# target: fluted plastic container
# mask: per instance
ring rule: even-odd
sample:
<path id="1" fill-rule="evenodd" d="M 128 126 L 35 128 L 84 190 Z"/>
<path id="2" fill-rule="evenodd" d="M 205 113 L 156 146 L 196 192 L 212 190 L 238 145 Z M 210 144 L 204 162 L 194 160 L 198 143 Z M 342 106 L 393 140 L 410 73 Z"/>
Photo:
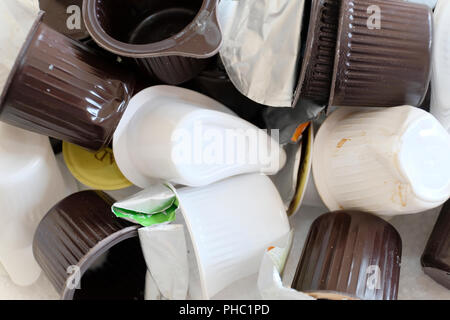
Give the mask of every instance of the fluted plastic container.
<path id="1" fill-rule="evenodd" d="M 27 130 L 76 144 L 96 151 L 109 144 L 115 129 L 125 109 L 133 91 L 134 83 L 130 73 L 82 44 L 67 37 L 47 26 L 42 20 L 45 15 L 42 11 L 29 33 L 26 41 L 16 60 L 0 98 L 0 120 Z"/>
<path id="2" fill-rule="evenodd" d="M 402 252 L 402 242 L 399 234 L 394 227 L 382 219 L 367 213 L 352 211 L 340 211 L 325 214 L 316 219 L 311 226 L 293 282 L 292 287 L 319 299 L 338 300 L 360 299 L 365 300 L 397 300 Z"/>
<path id="3" fill-rule="evenodd" d="M 340 4 L 340 0 L 312 0 L 308 33 L 305 50 L 305 55 L 303 59 L 300 76 L 300 88 L 297 92 L 296 99 L 303 98 L 310 99 L 319 104 L 326 104 L 329 98 L 332 78 L 338 28 Z"/>
<path id="4" fill-rule="evenodd" d="M 390 108 L 339 108 L 330 115 L 322 125 L 316 137 L 313 158 L 313 173 L 316 186 L 323 201 L 330 210 L 349 209 L 356 209 L 386 216 L 415 213 L 438 207 L 450 197 L 450 135 L 432 115 L 421 109 L 409 106 L 402 106 Z"/>
<path id="5" fill-rule="evenodd" d="M 341 0 L 338 37 L 334 66 L 334 71 L 329 105 L 334 106 L 379 107 L 391 107 L 401 105 L 419 106 L 424 99 L 429 85 L 431 71 L 432 31 L 432 14 L 429 6 L 402 1 L 380 0 Z"/>
<path id="6" fill-rule="evenodd" d="M 205 187 L 195 188 L 182 188 L 177 191 L 180 203 L 180 207 L 190 233 L 199 269 L 203 298 L 208 299 L 235 281 L 257 273 L 264 253 L 268 246 L 287 234 L 290 230 L 288 219 L 282 200 L 275 186 L 267 176 L 256 174 L 250 174 L 230 178 Z"/>
<path id="7" fill-rule="evenodd" d="M 69 193 L 67 189 L 51 148 L 48 138 L 13 127 L 0 122 L 0 204 L 2 208 L 2 222 L 0 226 L 0 260 L 14 283 L 23 286 L 31 285 L 38 279 L 41 269 L 33 257 L 32 246 L 33 235 L 41 219 L 52 206 Z"/>
<path id="8" fill-rule="evenodd" d="M 145 279 L 146 267 L 138 236 L 138 226 L 121 219 L 117 219 L 111 211 L 111 206 L 115 201 L 104 193 L 99 191 L 88 190 L 76 193 L 69 196 L 54 205 L 40 222 L 33 241 L 33 251 L 37 261 L 62 300 L 136 300 L 144 298 Z"/>
<path id="9" fill-rule="evenodd" d="M 275 174 L 285 163 L 285 152 L 280 147 L 277 141 L 262 130 L 235 115 L 220 103 L 201 94 L 186 89 L 169 86 L 153 86 L 142 91 L 132 98 L 114 135 L 113 148 L 115 159 L 121 171 L 129 181 L 142 188 L 150 187 L 157 179 L 190 186 L 203 186 L 234 175 L 257 172 Z"/>
<path id="10" fill-rule="evenodd" d="M 442 124 L 450 133 L 450 46 L 450 1 L 441 0 L 437 4 L 434 15 L 434 25 L 433 66 L 431 91 L 432 89 L 430 111 Z"/>

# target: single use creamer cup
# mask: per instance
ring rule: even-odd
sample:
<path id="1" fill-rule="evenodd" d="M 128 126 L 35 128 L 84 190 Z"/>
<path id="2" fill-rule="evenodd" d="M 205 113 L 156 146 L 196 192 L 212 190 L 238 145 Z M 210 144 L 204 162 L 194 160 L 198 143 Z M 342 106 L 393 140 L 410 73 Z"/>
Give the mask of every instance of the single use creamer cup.
<path id="1" fill-rule="evenodd" d="M 6 124 L 0 123 L 0 204 L 4 209 L 2 215 L 2 223 L 0 229 L 0 260 L 14 283 L 24 286 L 30 285 L 36 281 L 41 273 L 41 269 L 33 257 L 32 247 L 33 235 L 41 219 L 51 207 L 68 193 L 47 137 L 42 136 L 13 127 Z"/>
<path id="2" fill-rule="evenodd" d="M 356 209 L 384 216 L 391 216 L 421 212 L 442 205 L 450 197 L 450 135 L 432 115 L 421 109 L 409 106 L 401 106 L 392 108 L 339 108 L 328 117 L 321 127 L 316 137 L 313 158 L 313 173 L 316 186 L 323 201 L 330 210 L 349 209 Z"/>
<path id="3" fill-rule="evenodd" d="M 239 174 L 258 172 L 269 174 L 274 174 L 285 164 L 286 156 L 275 137 L 268 136 L 267 132 L 234 115 L 231 111 L 218 102 L 201 94 L 183 88 L 168 86 L 155 86 L 143 90 L 132 98 L 115 132 L 113 143 L 114 157 L 121 171 L 129 181 L 142 188 L 150 187 L 157 179 L 190 186 L 202 186 Z"/>
<path id="4" fill-rule="evenodd" d="M 0 96 L 0 120 L 10 124 L 37 133 L 73 143 L 92 150 L 96 151 L 108 145 L 131 97 L 135 82 L 131 72 L 117 64 L 104 58 L 101 53 L 91 49 L 83 44 L 73 40 L 54 30 L 42 21 L 46 14 L 41 11 L 29 31 L 27 38 L 15 60 L 15 62 Z M 7 40 L 2 39 L 1 47 L 8 46 Z"/>
<path id="5" fill-rule="evenodd" d="M 449 59 L 450 51 L 450 1 L 440 0 L 437 5 L 434 14 L 434 38 L 433 42 L 432 79 L 431 91 L 432 89 L 430 111 L 442 124 L 450 133 L 450 57 Z"/>
<path id="6" fill-rule="evenodd" d="M 218 51 L 222 43 L 222 36 L 216 15 L 216 7 L 219 0 L 173 1 L 156 0 L 148 1 L 135 0 L 121 1 L 86 0 L 83 4 L 83 14 L 87 30 L 98 45 L 111 52 L 121 56 L 135 58 L 138 65 L 149 76 L 157 78 L 165 83 L 176 85 L 191 79 L 206 67 L 210 61 L 208 58 L 214 56 Z"/>
<path id="7" fill-rule="evenodd" d="M 144 191 L 129 199 L 113 205 L 113 212 L 120 217 L 120 208 L 128 208 L 130 215 L 126 218 L 139 223 L 139 215 L 147 211 L 149 216 L 153 216 L 152 210 L 159 199 L 170 198 L 169 187 L 179 202 L 179 206 L 191 238 L 199 270 L 202 295 L 203 299 L 209 299 L 222 290 L 236 281 L 257 273 L 266 248 L 285 235 L 289 233 L 290 228 L 284 205 L 276 188 L 268 176 L 257 174 L 248 174 L 229 178 L 210 185 L 196 188 L 186 187 L 176 190 L 170 186 L 155 186 Z M 169 214 L 156 213 L 167 217 L 168 222 L 173 221 Z M 146 196 L 148 201 L 142 201 Z M 134 208 L 134 212 L 129 208 Z"/>
<path id="8" fill-rule="evenodd" d="M 269 245 L 290 231 L 288 219 L 279 193 L 268 177 L 260 174 L 252 174 L 233 177 L 211 185 L 199 188 L 182 188 L 177 191 L 181 209 L 190 233 L 198 263 L 203 294 L 203 298 L 210 298 L 235 281 L 257 273 L 265 250 Z"/>
<path id="9" fill-rule="evenodd" d="M 117 218 L 111 213 L 111 205 L 116 201 L 101 191 L 88 190 L 72 194 L 55 204 L 41 220 L 34 236 L 33 247 L 33 253 L 48 279 L 62 300 L 142 300 L 144 297 L 146 266 L 138 235 L 139 226 Z"/>

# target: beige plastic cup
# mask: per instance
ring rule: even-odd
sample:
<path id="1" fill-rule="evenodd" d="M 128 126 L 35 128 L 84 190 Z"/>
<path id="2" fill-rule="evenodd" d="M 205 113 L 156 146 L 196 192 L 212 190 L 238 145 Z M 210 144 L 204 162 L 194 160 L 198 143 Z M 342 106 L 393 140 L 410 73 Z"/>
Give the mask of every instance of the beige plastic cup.
<path id="1" fill-rule="evenodd" d="M 339 108 L 328 117 L 321 127 L 316 137 L 313 158 L 313 175 L 317 189 L 324 203 L 330 210 L 351 209 L 365 211 L 384 216 L 391 216 L 416 213 L 437 207 L 444 203 L 450 196 L 450 136 L 437 119 L 425 111 L 411 106 L 401 106 L 392 108 L 353 108 L 347 107 Z"/>

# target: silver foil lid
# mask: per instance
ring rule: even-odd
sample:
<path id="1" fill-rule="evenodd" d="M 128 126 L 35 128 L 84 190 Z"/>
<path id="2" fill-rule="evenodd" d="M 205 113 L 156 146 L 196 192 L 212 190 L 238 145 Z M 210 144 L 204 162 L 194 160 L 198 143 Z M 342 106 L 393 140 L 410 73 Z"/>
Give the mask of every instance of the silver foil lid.
<path id="1" fill-rule="evenodd" d="M 224 41 L 220 54 L 226 70 L 232 82 L 241 93 L 251 99 L 261 104 L 276 107 L 291 107 L 298 78 L 299 59 L 301 43 L 301 34 L 304 5 L 304 0 L 243 0 L 239 1 L 231 0 L 222 0 L 218 7 L 218 14 L 224 37 Z"/>

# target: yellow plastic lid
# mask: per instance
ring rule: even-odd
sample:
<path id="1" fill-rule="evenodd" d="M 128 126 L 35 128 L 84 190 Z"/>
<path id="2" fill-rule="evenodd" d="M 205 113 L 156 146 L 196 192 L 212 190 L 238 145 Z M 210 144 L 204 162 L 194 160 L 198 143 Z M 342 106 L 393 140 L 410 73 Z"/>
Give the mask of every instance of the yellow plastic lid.
<path id="1" fill-rule="evenodd" d="M 65 163 L 72 174 L 78 181 L 91 188 L 101 190 L 117 190 L 126 188 L 132 185 L 124 176 L 119 169 L 114 159 L 112 148 L 106 148 L 96 152 L 93 152 L 78 146 L 63 141 L 63 154 Z"/>

